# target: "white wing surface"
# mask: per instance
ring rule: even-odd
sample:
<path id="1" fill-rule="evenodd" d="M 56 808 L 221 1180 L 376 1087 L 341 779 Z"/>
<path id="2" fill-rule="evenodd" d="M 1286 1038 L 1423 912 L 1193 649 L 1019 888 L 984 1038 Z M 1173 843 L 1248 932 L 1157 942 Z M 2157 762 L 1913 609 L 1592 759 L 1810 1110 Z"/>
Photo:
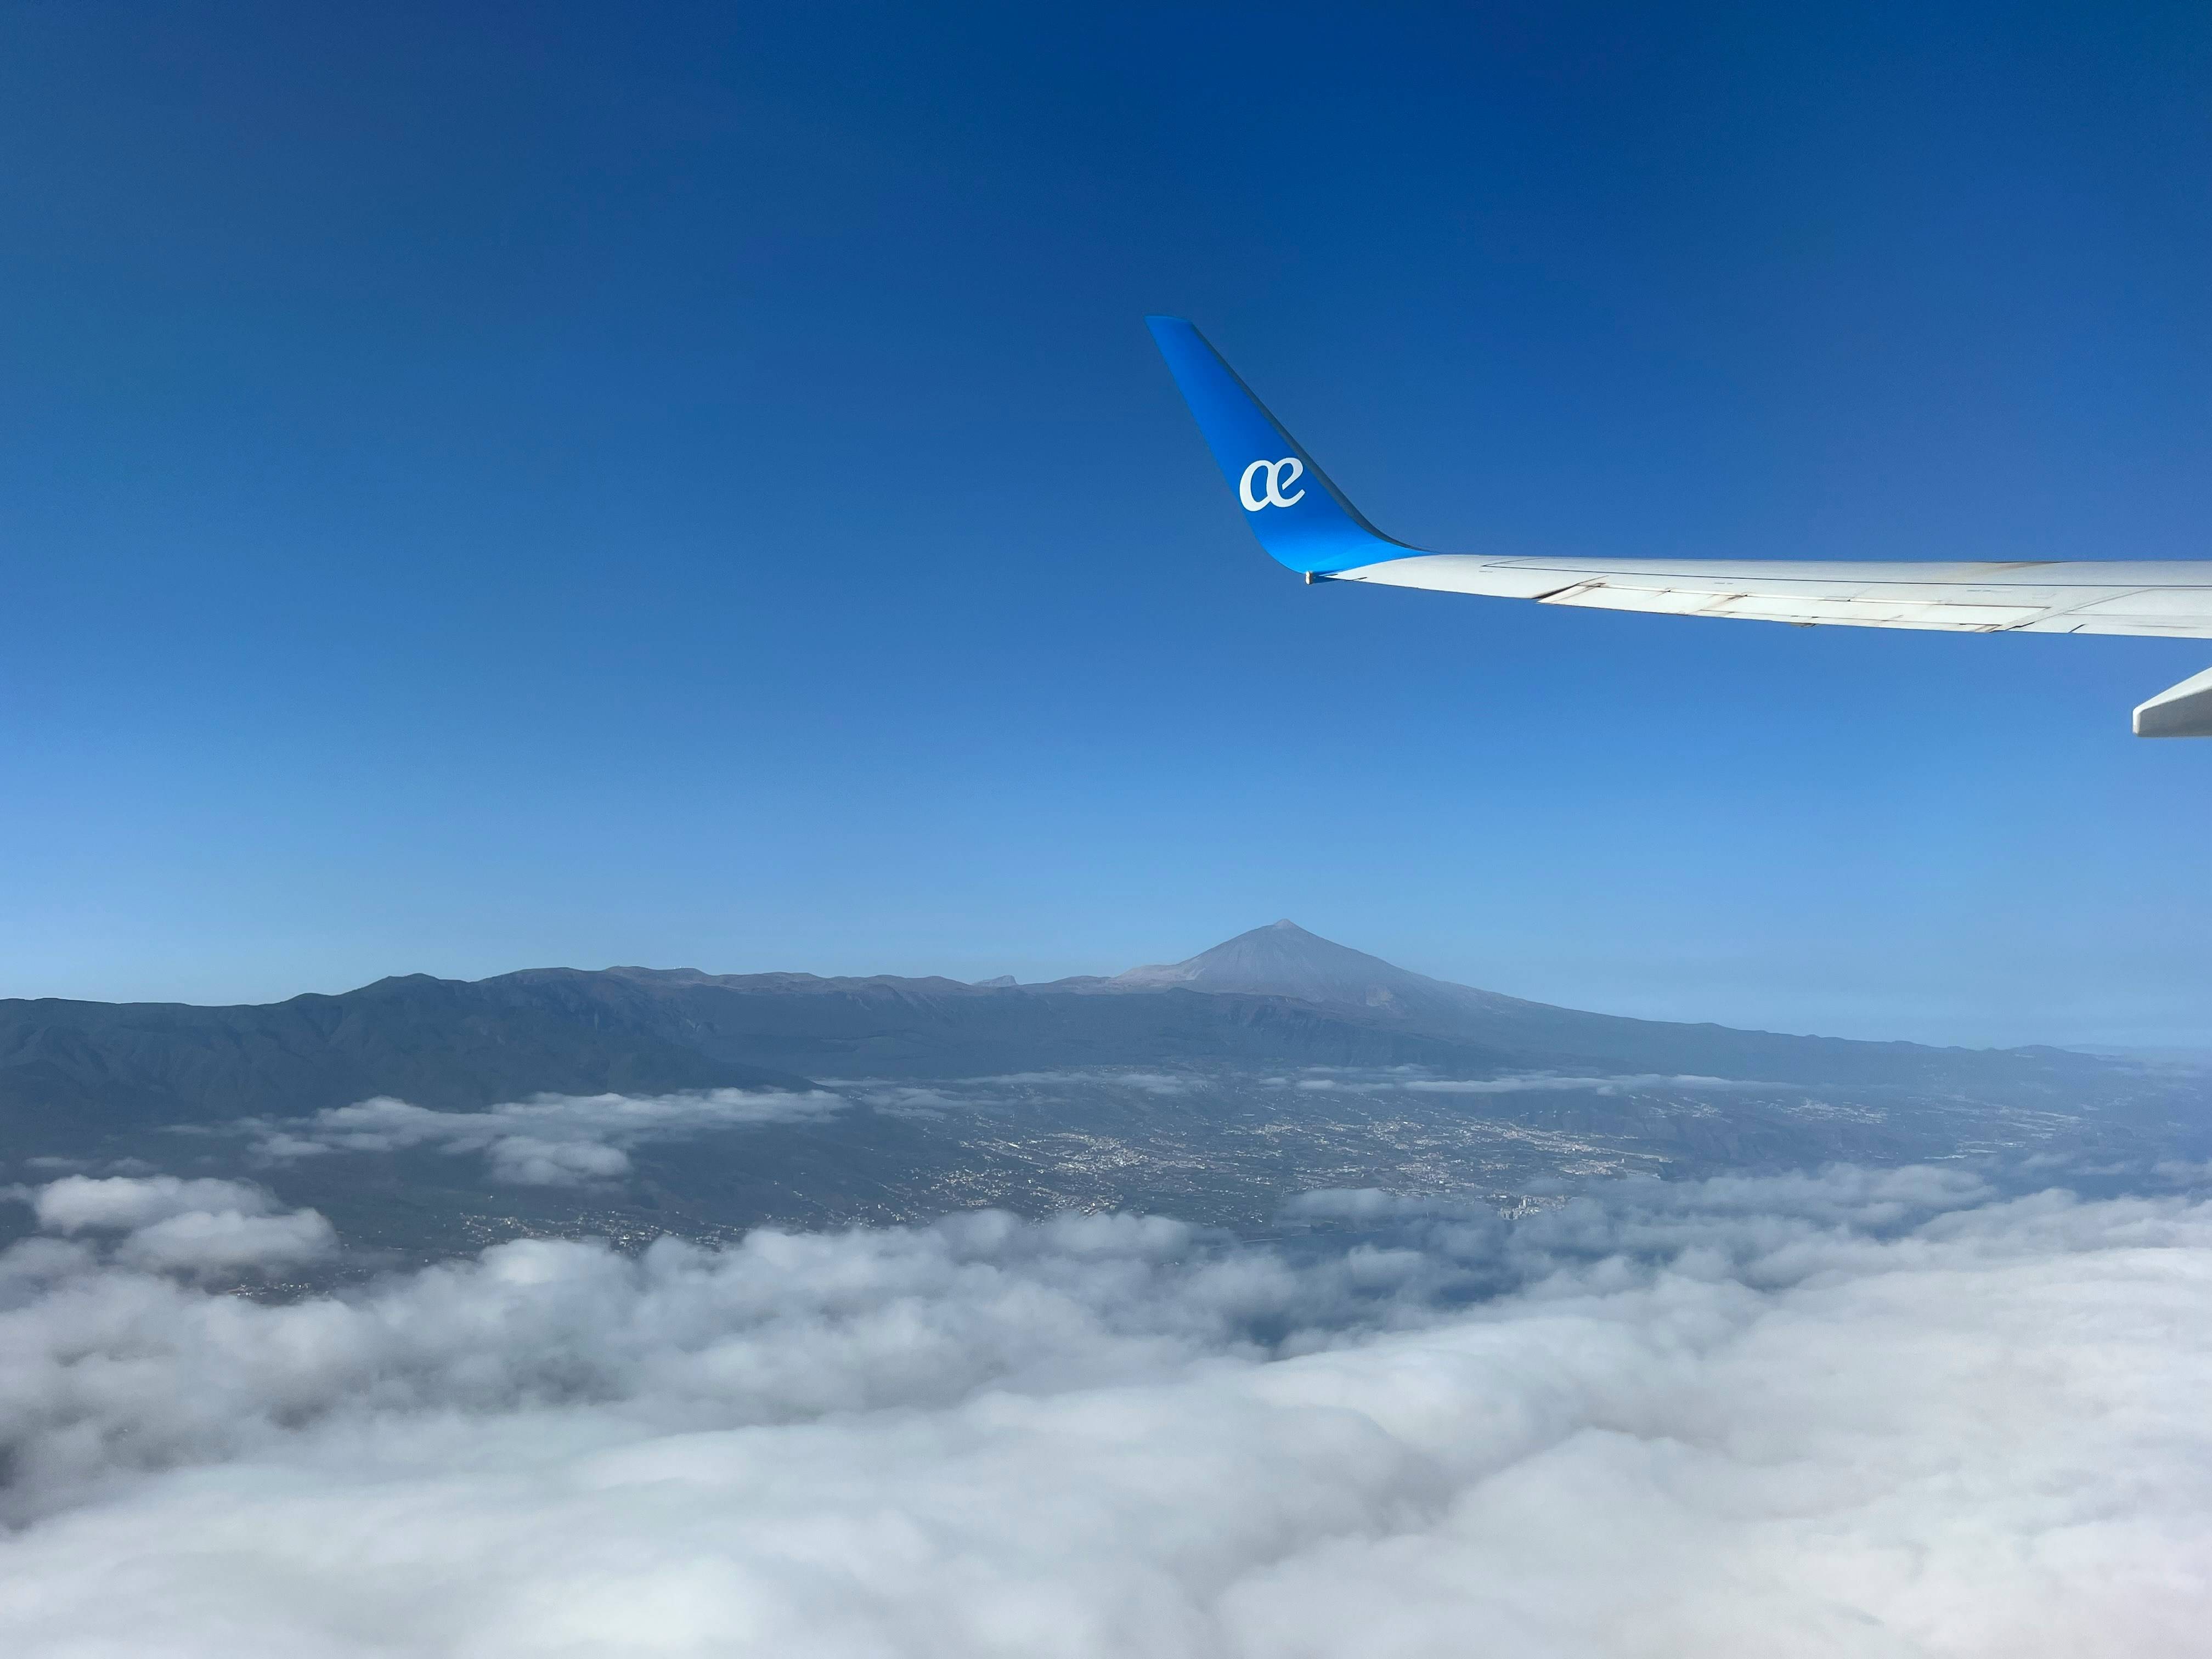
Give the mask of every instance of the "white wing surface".
<path id="1" fill-rule="evenodd" d="M 2017 632 L 2212 638 L 2212 561 L 1950 563 L 1766 561 L 1643 561 L 1500 557 L 1424 552 L 1382 534 L 1355 509 L 1192 325 L 1178 318 L 1151 318 L 1152 330 L 1219 465 L 1266 550 L 1310 581 L 1357 581 L 1597 609 L 1784 623 L 1985 633 Z M 2212 735 L 2212 670 L 2150 699 L 2135 711 L 2135 731 L 2144 736 Z"/>
<path id="2" fill-rule="evenodd" d="M 1791 623 L 1980 632 L 2011 631 L 2212 637 L 2212 562 L 1881 563 L 1777 561 L 1613 562 L 1582 559 L 1494 559 L 1463 555 L 1430 554 L 1382 560 L 1328 574 L 1326 579 L 1364 581 L 1591 608 Z"/>

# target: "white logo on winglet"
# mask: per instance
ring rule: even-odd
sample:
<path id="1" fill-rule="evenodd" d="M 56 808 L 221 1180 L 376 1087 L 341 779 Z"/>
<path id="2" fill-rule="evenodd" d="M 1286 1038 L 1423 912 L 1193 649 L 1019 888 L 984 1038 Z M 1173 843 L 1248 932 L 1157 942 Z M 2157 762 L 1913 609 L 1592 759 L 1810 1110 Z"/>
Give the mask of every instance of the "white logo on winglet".
<path id="1" fill-rule="evenodd" d="M 1239 499 L 1247 512 L 1257 512 L 1266 507 L 1288 507 L 1302 499 L 1306 492 L 1302 489 L 1286 497 L 1282 492 L 1284 485 L 1295 483 L 1304 471 L 1304 462 L 1293 456 L 1274 460 L 1256 460 L 1245 469 L 1238 486 Z M 1265 474 L 1265 492 L 1255 495 L 1255 478 Z"/>

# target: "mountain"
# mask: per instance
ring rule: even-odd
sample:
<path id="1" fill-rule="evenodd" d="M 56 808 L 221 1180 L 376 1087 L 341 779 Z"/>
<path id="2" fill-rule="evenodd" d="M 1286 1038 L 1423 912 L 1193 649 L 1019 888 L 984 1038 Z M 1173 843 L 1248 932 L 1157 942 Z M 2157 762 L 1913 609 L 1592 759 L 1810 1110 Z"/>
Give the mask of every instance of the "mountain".
<path id="1" fill-rule="evenodd" d="M 441 1109 L 469 1109 L 538 1094 L 654 1093 L 715 1088 L 810 1087 L 813 1077 L 935 1078 L 1096 1066 L 1222 1060 L 1261 1065 L 1425 1065 L 1486 1073 L 1512 1058 L 1468 1042 L 1354 1022 L 1290 999 L 1189 993 L 1127 999 L 899 977 L 825 978 L 795 973 L 716 976 L 695 970 L 535 969 L 471 982 L 406 975 L 336 995 L 307 994 L 272 1005 L 218 1006 L 0 999 L 0 1139 L 8 1150 L 64 1151 L 82 1139 L 164 1123 L 303 1115 L 385 1093 Z"/>
<path id="2" fill-rule="evenodd" d="M 1216 994 L 1257 994 L 1294 999 L 1347 1019 L 1514 1054 L 1528 1063 L 1564 1067 L 1693 1074 L 1726 1079 L 1971 1086 L 2093 1073 L 2066 1054 L 2049 1049 L 1973 1050 L 1759 1032 L 1712 1024 L 1650 1021 L 1571 1010 L 1431 978 L 1331 941 L 1285 920 L 1242 934 L 1178 963 L 1139 967 L 1102 983 L 1106 988 L 1139 992 L 1185 988 Z"/>
<path id="3" fill-rule="evenodd" d="M 668 1230 L 709 1238 L 754 1226 L 911 1221 L 990 1204 L 1030 1214 L 1121 1207 L 1215 1224 L 1273 1229 L 1288 1198 L 1320 1187 L 1481 1192 L 1509 1209 L 1589 1178 L 2030 1155 L 2100 1167 L 2212 1155 L 2202 1077 L 2116 1057 L 1857 1042 L 1632 1019 L 1554 1007 L 1425 977 L 1282 921 L 1175 963 L 1045 983 L 636 968 L 528 969 L 472 982 L 402 975 L 339 994 L 234 1007 L 0 1000 L 0 1198 L 61 1170 L 171 1172 L 259 1182 L 327 1215 L 349 1241 L 422 1260 L 520 1236 L 612 1235 L 639 1245 Z M 557 1119 L 616 1172 L 581 1185 L 506 1171 L 482 1142 L 431 1136 L 340 1147 L 302 1123 L 289 1139 L 324 1150 L 270 1161 L 264 1124 L 386 1094 L 441 1111 L 467 1111 L 534 1097 L 812 1085 L 836 1097 L 778 1121 L 616 1133 L 589 1109 Z M 19 1202 L 0 1205 L 0 1246 L 33 1224 Z"/>
<path id="4" fill-rule="evenodd" d="M 1431 988 L 1461 989 L 1398 968 L 1382 960 L 1322 938 L 1285 919 L 1237 936 L 1180 963 L 1133 968 L 1109 981 L 1116 988 L 1146 990 L 1180 986 L 1207 992 L 1242 992 L 1286 995 L 1323 1005 L 1389 1007 L 1407 994 L 1424 997 Z"/>
<path id="5" fill-rule="evenodd" d="M 1430 978 L 1322 938 L 1285 921 L 1240 935 L 1182 963 L 1033 985 L 886 976 L 823 978 L 798 973 L 714 975 L 691 969 L 525 970 L 476 983 L 477 992 L 504 1007 L 538 1012 L 694 1050 L 715 1061 L 824 1077 L 945 1078 L 1073 1066 L 1212 1061 L 1284 1066 L 1422 1065 L 1478 1077 L 1510 1069 L 1690 1074 L 1725 1079 L 1962 1088 L 2035 1088 L 2056 1078 L 2112 1074 L 2109 1062 L 2050 1050 L 1982 1051 L 1785 1035 L 1616 1017 L 1560 1008 Z"/>
<path id="6" fill-rule="evenodd" d="M 712 1059 L 826 1077 L 944 1078 L 1089 1066 L 1222 1060 L 1269 1065 L 1429 1065 L 1481 1071 L 1512 1063 L 1512 1056 L 1474 1040 L 1366 1021 L 1281 996 L 1204 994 L 1171 987 L 1155 995 L 1110 998 L 1092 994 L 1097 980 L 1024 987 L 890 976 L 819 978 L 798 973 L 716 976 L 695 970 L 619 968 L 599 971 L 531 969 L 477 982 L 486 994 L 612 1030 L 631 1030 L 690 1047 Z"/>
<path id="7" fill-rule="evenodd" d="M 1312 933 L 1286 919 L 1235 937 L 1182 963 L 1134 968 L 1106 982 L 1114 988 L 1155 991 L 1177 986 L 1212 994 L 1248 994 L 1282 996 L 1411 1027 L 1454 1029 L 1485 1018 L 1498 1022 L 1501 1029 L 1570 1012 L 1430 978 Z"/>
<path id="8" fill-rule="evenodd" d="M 106 1126 L 304 1113 L 390 1093 L 432 1108 L 462 1109 L 537 1093 L 661 1092 L 720 1087 L 805 1086 L 805 1079 L 782 1070 L 716 1057 L 640 1026 L 621 1027 L 576 1018 L 574 1010 L 499 994 L 493 981 L 473 984 L 419 975 L 392 977 L 340 995 L 305 994 L 275 1005 L 207 1007 L 178 1004 L 109 1004 L 46 999 L 0 1000 L 0 1127 L 14 1142 L 66 1121 Z"/>
<path id="9" fill-rule="evenodd" d="M 1182 963 L 1040 985 L 777 973 L 720 976 L 686 969 L 530 969 L 473 982 L 402 975 L 335 996 L 306 995 L 273 1005 L 225 1007 L 0 1000 L 0 1126 L 18 1145 L 159 1123 L 305 1114 L 381 1093 L 453 1110 L 544 1093 L 660 1092 L 720 1087 L 803 1086 L 808 1079 L 950 1079 L 1103 1066 L 1423 1066 L 1469 1079 L 1534 1070 L 1881 1085 L 2027 1097 L 2130 1073 L 2124 1062 L 2045 1050 L 1976 1051 L 1790 1036 L 1600 1015 L 1533 1003 L 1415 974 L 1284 921 L 1241 935 Z"/>

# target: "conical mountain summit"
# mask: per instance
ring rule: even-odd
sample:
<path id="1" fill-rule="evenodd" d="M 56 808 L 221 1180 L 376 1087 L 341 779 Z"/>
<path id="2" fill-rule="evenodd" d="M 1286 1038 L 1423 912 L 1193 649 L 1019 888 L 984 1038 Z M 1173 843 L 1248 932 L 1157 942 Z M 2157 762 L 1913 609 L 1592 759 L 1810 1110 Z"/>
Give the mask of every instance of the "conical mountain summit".
<path id="1" fill-rule="evenodd" d="M 1289 998 L 1364 1024 L 1529 1055 L 1540 1063 L 1569 1063 L 1589 1057 L 1666 1054 L 1672 1068 L 1705 1070 L 1715 1044 L 1688 1036 L 1697 1028 L 1657 1024 L 1552 1006 L 1424 975 L 1315 934 L 1286 919 L 1243 933 L 1180 963 L 1139 967 L 1097 985 L 1101 990 L 1130 992 L 1188 991 Z"/>
<path id="2" fill-rule="evenodd" d="M 1320 937 L 1285 919 L 1239 935 L 1180 963 L 1138 967 L 1113 978 L 1113 986 L 1138 991 L 1179 986 L 1199 991 L 1287 996 L 1323 1006 L 1402 1012 L 1409 997 L 1418 1003 L 1439 992 L 1466 993 L 1467 988 L 1454 987 L 1399 968 L 1382 959 Z"/>
<path id="3" fill-rule="evenodd" d="M 1108 988 L 1139 992 L 1182 988 L 1206 993 L 1259 994 L 1289 998 L 1375 1021 L 1492 1045 L 1508 1031 L 1550 1050 L 1563 1035 L 1557 1021 L 1596 1018 L 1423 975 L 1312 933 L 1288 919 L 1245 933 L 1181 963 L 1136 968 L 1106 982 Z"/>

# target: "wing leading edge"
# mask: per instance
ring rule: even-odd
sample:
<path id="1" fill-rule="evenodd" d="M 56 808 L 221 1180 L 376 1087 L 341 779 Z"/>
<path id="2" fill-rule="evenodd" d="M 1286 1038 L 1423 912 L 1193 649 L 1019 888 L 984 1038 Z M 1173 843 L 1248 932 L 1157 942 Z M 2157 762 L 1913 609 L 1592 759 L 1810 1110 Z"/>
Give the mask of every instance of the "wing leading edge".
<path id="1" fill-rule="evenodd" d="M 1498 557 L 1423 551 L 1382 534 L 1357 510 L 1189 322 L 1155 316 L 1147 321 L 1223 474 L 1266 551 L 1310 581 L 1357 581 L 1591 608 L 1785 623 L 1985 633 L 2021 632 L 2212 638 L 2212 561 L 1940 563 L 1784 561 L 1638 561 Z M 2212 669 L 2138 706 L 2133 725 L 2142 736 L 2212 736 Z"/>

